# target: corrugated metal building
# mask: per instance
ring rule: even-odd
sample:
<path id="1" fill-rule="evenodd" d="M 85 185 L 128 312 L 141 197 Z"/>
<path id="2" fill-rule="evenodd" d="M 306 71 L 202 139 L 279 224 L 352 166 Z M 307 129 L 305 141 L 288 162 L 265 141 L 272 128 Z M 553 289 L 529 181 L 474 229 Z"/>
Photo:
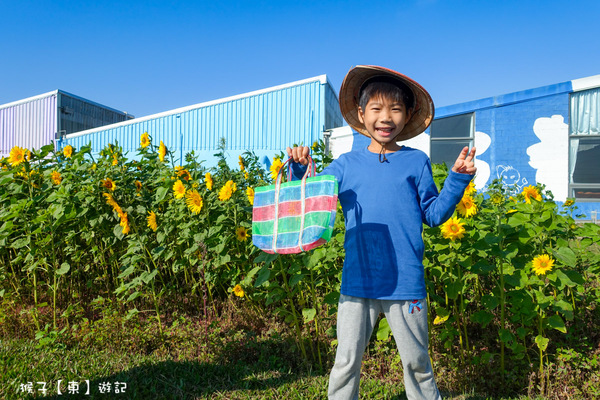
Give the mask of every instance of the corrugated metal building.
<path id="1" fill-rule="evenodd" d="M 478 173 L 474 181 L 478 189 L 482 189 L 494 179 L 501 177 L 506 184 L 514 184 L 518 189 L 541 182 L 552 192 L 556 201 L 562 202 L 569 198 L 576 198 L 579 210 L 590 220 L 597 220 L 600 209 L 600 75 L 589 77 L 469 102 L 437 108 L 434 121 L 425 133 L 403 143 L 408 146 L 418 148 L 426 152 L 434 163 L 444 162 L 452 164 L 464 145 L 477 147 L 477 163 Z M 331 136 L 332 152 L 335 157 L 345 151 L 367 145 L 369 140 L 346 126 L 333 131 Z"/>
<path id="2" fill-rule="evenodd" d="M 61 145 L 69 144 L 76 148 L 92 143 L 92 153 L 97 153 L 110 143 L 118 143 L 130 158 L 135 158 L 142 133 L 148 132 L 154 144 L 164 143 L 179 164 L 183 164 L 185 155 L 193 150 L 207 168 L 216 164 L 215 153 L 222 138 L 226 141 L 228 161 L 231 165 L 237 164 L 237 156 L 250 149 L 267 165 L 276 153 L 295 143 L 311 144 L 322 137 L 324 131 L 341 126 L 343 122 L 336 93 L 325 75 L 316 77 L 244 94 L 181 108 L 112 125 L 68 135 Z"/>
<path id="3" fill-rule="evenodd" d="M 134 117 L 126 113 L 110 108 L 60 90 L 56 90 L 44 94 L 5 104 L 0 106 L 0 157 L 7 156 L 14 145 L 29 149 L 38 149 L 54 140 L 61 135 L 65 135 L 87 129 L 128 120 Z"/>

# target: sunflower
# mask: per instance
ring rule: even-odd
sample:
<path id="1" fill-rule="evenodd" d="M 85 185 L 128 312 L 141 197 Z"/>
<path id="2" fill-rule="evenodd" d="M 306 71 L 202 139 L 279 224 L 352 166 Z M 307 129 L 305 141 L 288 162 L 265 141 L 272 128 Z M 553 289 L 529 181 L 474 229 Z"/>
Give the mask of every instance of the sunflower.
<path id="1" fill-rule="evenodd" d="M 311 148 L 314 152 L 315 151 L 318 149 L 318 142 L 316 141 L 312 144 Z"/>
<path id="2" fill-rule="evenodd" d="M 568 199 L 564 202 L 563 206 L 565 207 L 569 207 L 573 206 L 575 202 L 574 201 L 573 199 Z"/>
<path id="3" fill-rule="evenodd" d="M 238 189 L 235 183 L 231 180 L 228 180 L 225 185 L 220 189 L 218 197 L 219 197 L 219 200 L 224 201 L 229 200 L 234 192 Z"/>
<path id="4" fill-rule="evenodd" d="M 205 175 L 205 183 L 208 190 L 212 190 L 213 184 L 213 180 L 211 175 L 208 171 Z"/>
<path id="5" fill-rule="evenodd" d="M 51 174 L 51 178 L 52 182 L 56 185 L 58 185 L 61 183 L 62 179 L 61 174 L 57 171 L 53 171 Z"/>
<path id="6" fill-rule="evenodd" d="M 187 181 L 189 181 L 191 178 L 189 171 L 180 166 L 176 166 L 175 169 L 176 174 L 178 177 L 182 177 Z"/>
<path id="7" fill-rule="evenodd" d="M 242 171 L 246 170 L 245 169 L 244 161 L 241 155 L 237 158 L 239 159 L 238 163 L 240 167 L 240 170 Z"/>
<path id="8" fill-rule="evenodd" d="M 141 135 L 140 144 L 142 148 L 144 148 L 148 147 L 151 143 L 149 135 L 147 132 L 145 132 Z"/>
<path id="9" fill-rule="evenodd" d="M 468 195 L 465 195 L 461 200 L 457 206 L 457 211 L 464 217 L 469 217 L 475 215 L 477 212 L 477 206 L 474 201 L 472 197 Z"/>
<path id="10" fill-rule="evenodd" d="M 32 157 L 32 154 L 30 150 L 27 150 L 26 153 L 26 157 L 27 161 L 31 161 Z"/>
<path id="11" fill-rule="evenodd" d="M 111 191 L 113 191 L 116 189 L 116 185 L 114 181 L 109 178 L 106 178 L 106 179 L 102 181 L 102 186 Z"/>
<path id="12" fill-rule="evenodd" d="M 188 207 L 192 213 L 196 214 L 200 213 L 201 210 L 203 206 L 203 200 L 199 193 L 195 190 L 192 190 L 187 192 L 186 197 L 186 203 Z"/>
<path id="13" fill-rule="evenodd" d="M 130 227 L 128 219 L 127 213 L 121 213 L 120 216 L 120 225 L 123 229 L 122 228 L 122 233 L 125 235 L 129 233 L 130 231 Z"/>
<path id="14" fill-rule="evenodd" d="M 231 180 L 230 180 L 226 182 L 226 186 L 228 186 L 232 189 L 232 193 L 237 191 L 237 187 L 236 183 Z"/>
<path id="15" fill-rule="evenodd" d="M 118 165 L 118 155 L 116 153 L 113 155 L 113 159 L 112 164 L 114 166 Z"/>
<path id="16" fill-rule="evenodd" d="M 535 257 L 532 262 L 532 266 L 533 270 L 536 275 L 544 275 L 551 270 L 554 264 L 554 259 L 550 257 L 550 256 L 546 254 L 542 254 L 542 255 Z"/>
<path id="17" fill-rule="evenodd" d="M 123 212 L 121 208 L 116 202 L 113 196 L 109 193 L 103 193 L 103 195 L 106 199 L 107 204 L 111 206 L 119 215 L 120 217 L 123 213 Z"/>
<path id="18" fill-rule="evenodd" d="M 236 230 L 236 236 L 237 240 L 243 242 L 247 240 L 249 236 L 249 234 L 246 228 L 242 227 L 238 227 Z"/>
<path id="19" fill-rule="evenodd" d="M 158 227 L 156 218 L 156 214 L 152 211 L 149 211 L 148 214 L 149 214 L 147 217 L 147 226 L 154 231 L 156 231 Z"/>
<path id="20" fill-rule="evenodd" d="M 163 142 L 161 140 L 160 142 L 158 156 L 159 154 L 159 160 L 164 163 L 164 159 L 167 153 L 167 149 Z"/>
<path id="21" fill-rule="evenodd" d="M 71 145 L 67 145 L 63 150 L 63 155 L 67 158 L 71 158 L 72 156 L 73 151 L 73 147 Z"/>
<path id="22" fill-rule="evenodd" d="M 231 187 L 226 184 L 220 189 L 218 197 L 219 197 L 219 200 L 224 201 L 226 201 L 230 199 L 233 193 L 233 191 Z"/>
<path id="23" fill-rule="evenodd" d="M 496 193 L 492 195 L 490 199 L 492 203 L 493 204 L 497 206 L 501 205 L 504 201 L 504 197 L 500 194 Z"/>
<path id="24" fill-rule="evenodd" d="M 244 297 L 245 293 L 242 287 L 238 284 L 237 284 L 232 290 L 235 296 L 236 295 L 238 297 Z"/>
<path id="25" fill-rule="evenodd" d="M 254 194 L 254 189 L 250 187 L 249 186 L 246 190 L 246 193 L 248 200 L 249 201 L 251 205 L 253 205 L 255 193 Z"/>
<path id="26" fill-rule="evenodd" d="M 180 199 L 184 197 L 186 190 L 186 189 L 181 180 L 177 180 L 174 184 L 173 187 L 174 195 L 176 199 Z"/>
<path id="27" fill-rule="evenodd" d="M 442 225 L 441 230 L 443 237 L 449 239 L 453 241 L 457 239 L 462 239 L 465 232 L 464 223 L 460 221 L 460 218 L 455 218 L 451 218 Z"/>
<path id="28" fill-rule="evenodd" d="M 465 190 L 465 195 L 472 196 L 470 195 L 475 194 L 477 190 L 476 191 L 475 185 L 473 181 L 471 181 Z"/>
<path id="29" fill-rule="evenodd" d="M 13 166 L 16 166 L 20 164 L 25 161 L 25 149 L 21 148 L 17 146 L 15 146 L 11 149 L 10 154 L 8 159 L 9 163 Z"/>
<path id="30" fill-rule="evenodd" d="M 525 201 L 529 204 L 531 203 L 531 198 L 533 198 L 538 201 L 542 201 L 542 198 L 536 187 L 529 185 L 531 186 L 524 187 L 522 193 L 525 197 Z"/>
<path id="31" fill-rule="evenodd" d="M 142 183 L 139 181 L 137 180 L 133 183 L 135 183 L 136 191 L 137 192 L 139 193 L 142 189 Z"/>
<path id="32" fill-rule="evenodd" d="M 277 178 L 279 171 L 283 165 L 283 164 L 279 158 L 275 158 L 271 166 L 270 167 L 271 177 L 273 180 L 277 179 Z"/>

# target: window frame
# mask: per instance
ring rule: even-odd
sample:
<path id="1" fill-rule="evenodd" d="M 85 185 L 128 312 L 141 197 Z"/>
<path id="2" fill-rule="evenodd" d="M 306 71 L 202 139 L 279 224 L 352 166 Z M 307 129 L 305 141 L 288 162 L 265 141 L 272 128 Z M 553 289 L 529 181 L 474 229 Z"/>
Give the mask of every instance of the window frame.
<path id="1" fill-rule="evenodd" d="M 569 105 L 568 109 L 569 123 L 568 130 L 569 128 L 568 142 L 568 188 L 569 198 L 575 199 L 579 202 L 596 202 L 600 201 L 600 191 L 597 197 L 576 197 L 577 189 L 585 189 L 600 190 L 600 181 L 596 183 L 574 183 L 572 178 L 574 171 L 571 170 L 572 160 L 572 147 L 573 139 L 595 139 L 600 140 L 600 134 L 594 134 L 580 135 L 572 134 L 572 118 L 571 114 L 573 94 L 577 92 L 569 93 Z M 600 90 L 600 88 L 593 88 L 587 90 Z"/>
<path id="2" fill-rule="evenodd" d="M 439 164 L 439 162 L 435 162 L 432 157 L 433 153 L 433 143 L 442 144 L 445 142 L 454 143 L 461 141 L 465 141 L 469 143 L 468 145 L 471 149 L 474 145 L 475 127 L 476 119 L 476 112 L 468 112 L 466 113 L 451 115 L 439 118 L 434 120 L 431 125 L 429 129 L 430 143 L 430 157 L 431 163 L 435 163 Z M 468 115 L 471 119 L 469 136 L 465 136 L 437 137 L 437 138 L 433 136 L 434 127 L 433 126 L 435 122 L 440 120 L 458 117 L 463 117 Z M 452 169 L 452 164 L 447 166 Z"/>

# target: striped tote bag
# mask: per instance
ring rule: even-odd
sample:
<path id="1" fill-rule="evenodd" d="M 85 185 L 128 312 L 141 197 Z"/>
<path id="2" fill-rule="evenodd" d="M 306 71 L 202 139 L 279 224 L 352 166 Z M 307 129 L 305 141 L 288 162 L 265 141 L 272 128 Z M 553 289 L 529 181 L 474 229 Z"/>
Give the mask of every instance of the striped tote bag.
<path id="1" fill-rule="evenodd" d="M 304 177 L 300 180 L 281 182 L 285 165 L 290 162 L 291 158 L 286 161 L 279 171 L 275 184 L 256 188 L 253 207 L 252 230 L 252 236 L 253 244 L 267 253 L 290 254 L 311 250 L 325 243 L 331 238 L 336 215 L 338 191 L 338 183 L 335 177 L 331 175 L 315 176 L 315 169 L 313 160 L 308 156 L 309 164 Z"/>

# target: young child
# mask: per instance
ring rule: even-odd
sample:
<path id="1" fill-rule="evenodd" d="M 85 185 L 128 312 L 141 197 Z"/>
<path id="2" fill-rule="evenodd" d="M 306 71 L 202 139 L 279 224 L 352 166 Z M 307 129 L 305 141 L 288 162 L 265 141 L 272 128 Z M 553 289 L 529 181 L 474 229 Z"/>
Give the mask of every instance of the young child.
<path id="1" fill-rule="evenodd" d="M 428 92 L 415 81 L 397 72 L 377 66 L 357 66 L 349 71 L 342 84 L 339 97 L 342 114 L 352 128 L 371 139 L 369 147 L 343 154 L 320 173 L 334 175 L 339 182 L 339 199 L 342 206 L 346 226 L 344 262 L 337 320 L 338 345 L 335 362 L 329 379 L 329 399 L 358 399 L 360 372 L 363 355 L 380 312 L 384 313 L 393 333 L 403 365 L 405 386 L 408 399 L 440 399 L 428 352 L 427 304 L 423 262 L 424 244 L 422 239 L 423 223 L 432 226 L 440 225 L 450 217 L 476 171 L 474 163 L 475 149 L 464 148 L 452 168 L 441 192 L 435 187 L 429 159 L 423 152 L 396 143 L 423 133 L 434 117 L 434 105 Z M 299 146 L 286 149 L 295 162 L 292 166 L 296 178 L 303 175 L 310 148 Z"/>

